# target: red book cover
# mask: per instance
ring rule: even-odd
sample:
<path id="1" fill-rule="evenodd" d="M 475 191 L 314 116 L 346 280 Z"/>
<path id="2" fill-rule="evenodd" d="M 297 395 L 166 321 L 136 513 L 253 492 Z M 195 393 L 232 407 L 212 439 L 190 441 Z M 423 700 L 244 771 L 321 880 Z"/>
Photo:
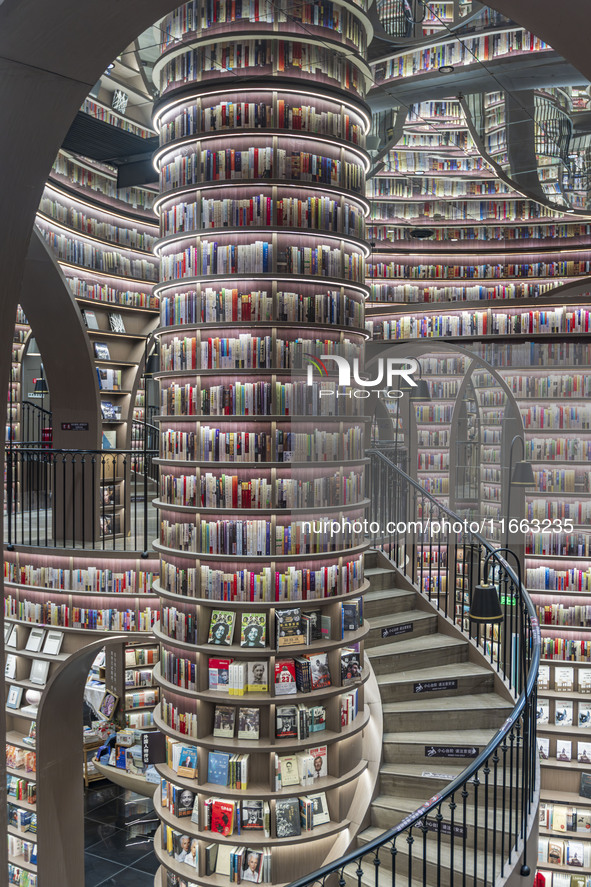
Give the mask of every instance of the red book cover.
<path id="1" fill-rule="evenodd" d="M 211 817 L 211 830 L 225 836 L 232 834 L 234 822 L 234 804 L 228 802 L 215 800 L 212 806 Z"/>
<path id="2" fill-rule="evenodd" d="M 291 659 L 280 659 L 275 661 L 274 671 L 275 691 L 275 695 L 288 695 L 296 692 L 295 667 L 295 662 Z"/>

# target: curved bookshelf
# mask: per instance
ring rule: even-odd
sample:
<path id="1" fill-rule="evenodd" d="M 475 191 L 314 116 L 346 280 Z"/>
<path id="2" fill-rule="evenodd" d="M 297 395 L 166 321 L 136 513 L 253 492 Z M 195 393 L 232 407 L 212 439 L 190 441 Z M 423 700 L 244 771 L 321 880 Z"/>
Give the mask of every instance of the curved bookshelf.
<path id="1" fill-rule="evenodd" d="M 156 325 L 159 302 L 151 291 L 158 278 L 158 265 L 152 253 L 158 230 L 152 211 L 153 192 L 140 188 L 118 189 L 116 170 L 108 165 L 80 158 L 62 151 L 57 158 L 40 203 L 36 227 L 53 252 L 82 313 L 98 375 L 103 427 L 111 446 L 128 449 L 131 436 L 132 399 L 124 395 L 135 394 L 144 357 L 143 343 Z M 119 338 L 111 334 L 119 328 Z"/>
<path id="2" fill-rule="evenodd" d="M 365 770 L 360 737 L 367 718 L 364 703 L 363 641 L 368 627 L 342 632 L 342 607 L 359 601 L 367 585 L 363 577 L 363 540 L 347 532 L 331 540 L 310 535 L 305 520 L 355 521 L 363 517 L 364 419 L 357 407 L 336 401 L 333 377 L 311 378 L 306 360 L 326 353 L 362 359 L 366 256 L 364 178 L 370 164 L 364 145 L 370 119 L 364 100 L 366 65 L 351 47 L 372 32 L 362 9 L 339 1 L 339 19 L 306 27 L 307 58 L 297 70 L 286 61 L 300 50 L 298 20 L 313 4 L 304 4 L 273 33 L 273 23 L 231 18 L 222 26 L 205 27 L 205 7 L 189 3 L 163 20 L 164 51 L 154 70 L 162 96 L 154 112 L 162 146 L 154 158 L 162 189 L 156 203 L 163 229 L 156 248 L 161 261 L 161 283 L 154 289 L 161 301 L 161 367 L 160 540 L 161 574 L 153 589 L 161 595 L 162 619 L 157 631 L 163 658 L 155 675 L 163 699 L 154 719 L 168 738 L 169 760 L 159 770 L 170 789 L 159 811 L 164 839 L 161 878 L 184 867 L 175 859 L 181 834 L 197 840 L 197 883 L 217 884 L 230 847 L 248 849 L 248 830 L 218 837 L 204 825 L 218 793 L 239 811 L 246 790 L 232 786 L 232 773 L 216 785 L 209 779 L 218 754 L 247 754 L 252 780 L 245 794 L 269 806 L 269 830 L 257 832 L 251 850 L 273 847 L 273 861 L 263 880 L 277 885 L 295 877 L 297 841 L 307 841 L 306 870 L 340 846 L 356 781 Z M 300 832 L 300 803 L 308 804 L 304 770 L 293 786 L 276 787 L 275 756 L 304 755 L 314 746 L 322 747 L 328 769 L 321 781 L 326 820 Z M 234 53 L 250 84 L 209 71 L 210 54 Z M 197 748 L 198 764 L 194 779 L 183 778 L 172 755 L 181 742 Z M 239 723 L 250 710 L 257 739 L 219 733 L 219 720 L 229 716 Z M 186 824 L 174 814 L 175 788 L 192 792 L 198 823 Z M 277 838 L 277 798 L 291 805 L 294 831 Z M 359 659 L 358 673 L 345 677 L 343 647 Z M 255 622 L 263 641 L 250 649 L 247 640 Z M 209 845 L 216 842 L 220 868 L 211 867 Z M 222 621 L 229 643 L 218 643 Z"/>
<path id="3" fill-rule="evenodd" d="M 7 718 L 6 756 L 16 764 L 8 769 L 9 778 L 22 781 L 35 792 L 30 803 L 7 794 L 8 805 L 36 815 L 36 827 L 33 832 L 8 828 L 9 842 L 18 840 L 39 845 L 39 866 L 45 871 L 53 858 L 51 852 L 55 836 L 55 799 L 59 791 L 70 791 L 68 779 L 78 769 L 78 779 L 70 779 L 72 791 L 67 808 L 60 818 L 60 826 L 66 818 L 71 829 L 83 821 L 81 779 L 85 749 L 80 731 L 82 692 L 90 665 L 101 647 L 117 636 L 111 648 L 123 649 L 122 636 L 137 644 L 153 638 L 152 625 L 158 617 L 159 601 L 150 588 L 159 567 L 155 559 L 142 560 L 138 553 L 116 552 L 48 551 L 44 549 L 19 548 L 4 552 L 4 598 L 6 654 Z M 73 873 L 82 868 L 81 852 L 69 849 L 62 871 Z M 56 715 L 56 688 L 63 680 L 68 685 L 66 711 Z M 101 613 L 101 608 L 115 616 L 98 627 L 92 614 Z M 33 872 L 36 867 L 26 864 L 20 855 L 10 861 Z M 117 776 L 128 778 L 125 787 L 130 788 L 130 775 L 120 771 Z M 72 717 L 64 733 L 61 723 Z M 134 781 L 132 790 L 143 791 Z M 109 777 L 115 768 L 105 768 Z M 36 693 L 29 701 L 26 695 Z M 44 712 L 48 705 L 52 714 Z M 86 661 L 80 665 L 80 655 Z M 50 608 L 54 615 L 48 619 Z"/>

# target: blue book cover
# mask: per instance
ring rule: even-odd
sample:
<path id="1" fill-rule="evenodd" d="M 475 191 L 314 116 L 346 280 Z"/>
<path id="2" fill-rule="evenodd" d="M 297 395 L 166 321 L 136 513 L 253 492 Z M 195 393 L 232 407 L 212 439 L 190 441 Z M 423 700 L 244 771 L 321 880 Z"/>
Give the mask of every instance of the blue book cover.
<path id="1" fill-rule="evenodd" d="M 228 784 L 228 775 L 230 755 L 223 752 L 214 751 L 209 753 L 208 758 L 208 782 L 214 784 L 225 786 Z"/>

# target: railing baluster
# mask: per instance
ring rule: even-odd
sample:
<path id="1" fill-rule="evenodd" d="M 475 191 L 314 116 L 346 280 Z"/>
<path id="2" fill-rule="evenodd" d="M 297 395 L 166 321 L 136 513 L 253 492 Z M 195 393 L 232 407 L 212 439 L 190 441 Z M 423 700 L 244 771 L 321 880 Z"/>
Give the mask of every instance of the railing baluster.
<path id="1" fill-rule="evenodd" d="M 454 864 L 455 842 L 455 811 L 457 807 L 455 800 L 455 793 L 452 793 L 449 804 L 450 814 L 450 887 L 454 887 L 454 881 L 455 869 Z"/>
<path id="2" fill-rule="evenodd" d="M 477 866 L 478 868 L 478 808 L 479 798 L 478 791 L 480 783 L 477 771 L 473 778 L 474 792 L 474 835 L 473 858 L 473 867 L 474 887 L 477 887 L 478 877 Z"/>
<path id="3" fill-rule="evenodd" d="M 462 799 L 462 887 L 466 887 L 467 867 L 467 800 L 469 795 L 467 787 L 467 782 L 465 782 L 461 793 Z"/>

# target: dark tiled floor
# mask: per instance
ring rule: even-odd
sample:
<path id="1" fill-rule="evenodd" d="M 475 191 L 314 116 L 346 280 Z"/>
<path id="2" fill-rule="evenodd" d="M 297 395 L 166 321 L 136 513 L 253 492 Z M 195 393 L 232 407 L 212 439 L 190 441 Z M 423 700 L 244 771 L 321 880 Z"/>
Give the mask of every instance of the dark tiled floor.
<path id="1" fill-rule="evenodd" d="M 153 851 L 153 836 L 158 824 L 151 801 L 138 795 L 108 783 L 93 784 L 87 789 L 85 799 L 85 887 L 154 887 L 154 875 L 159 865 Z"/>

